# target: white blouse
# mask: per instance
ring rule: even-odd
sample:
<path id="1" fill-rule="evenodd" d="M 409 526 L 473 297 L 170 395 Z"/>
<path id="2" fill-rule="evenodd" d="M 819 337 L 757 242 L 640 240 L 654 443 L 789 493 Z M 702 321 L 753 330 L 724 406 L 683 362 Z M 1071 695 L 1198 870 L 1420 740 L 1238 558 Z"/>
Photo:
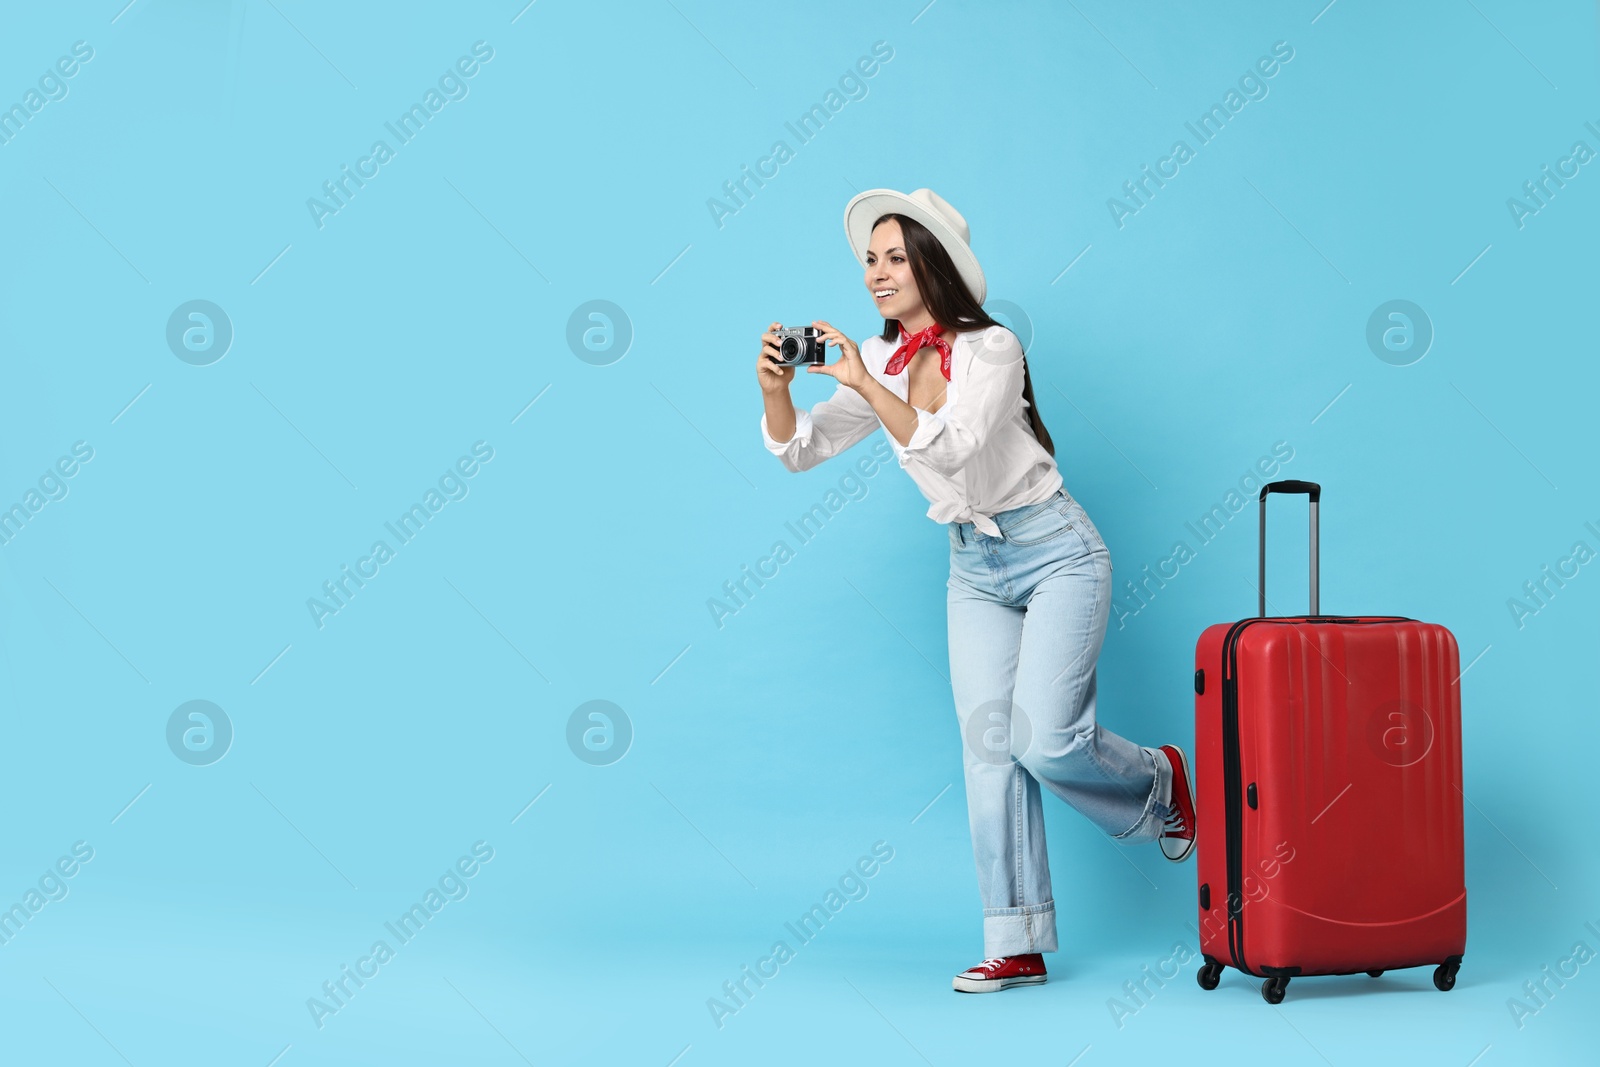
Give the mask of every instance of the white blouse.
<path id="1" fill-rule="evenodd" d="M 1049 499 L 1064 483 L 1057 465 L 1032 432 L 1022 391 L 1024 375 L 1021 344 L 1010 330 L 997 326 L 959 333 L 952 347 L 951 376 L 944 405 L 935 413 L 916 407 L 917 427 L 904 447 L 885 429 L 885 435 L 899 462 L 931 503 L 927 516 L 938 523 L 971 522 L 979 532 L 999 537 L 993 514 Z M 796 433 L 782 444 L 770 436 L 764 412 L 759 423 L 765 444 L 791 472 L 804 471 L 854 446 L 882 424 L 869 403 L 855 389 L 839 384 L 833 395 L 810 410 L 796 408 Z M 905 402 L 909 386 L 909 367 L 892 376 L 883 371 L 898 344 L 874 335 L 859 344 L 862 359 L 872 376 Z"/>

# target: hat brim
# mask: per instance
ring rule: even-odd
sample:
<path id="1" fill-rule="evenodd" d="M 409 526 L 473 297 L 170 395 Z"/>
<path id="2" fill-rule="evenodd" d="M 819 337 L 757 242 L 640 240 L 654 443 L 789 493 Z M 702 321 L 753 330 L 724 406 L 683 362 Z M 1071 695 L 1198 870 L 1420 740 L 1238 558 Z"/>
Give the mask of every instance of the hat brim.
<path id="1" fill-rule="evenodd" d="M 873 189 L 858 194 L 849 201 L 845 209 L 844 222 L 847 238 L 858 262 L 864 264 L 874 222 L 883 215 L 893 213 L 903 214 L 916 220 L 928 229 L 948 252 L 961 277 L 980 306 L 986 297 L 986 282 L 980 264 L 970 248 L 942 217 L 932 212 L 920 203 L 897 191 L 888 189 Z"/>

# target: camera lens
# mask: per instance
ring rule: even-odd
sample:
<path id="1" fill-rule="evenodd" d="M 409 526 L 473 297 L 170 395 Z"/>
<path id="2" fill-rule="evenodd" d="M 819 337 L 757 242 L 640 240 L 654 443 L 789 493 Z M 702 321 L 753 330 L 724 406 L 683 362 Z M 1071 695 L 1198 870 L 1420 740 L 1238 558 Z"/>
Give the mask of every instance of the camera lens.
<path id="1" fill-rule="evenodd" d="M 785 362 L 793 362 L 797 360 L 800 349 L 800 340 L 794 337 L 785 337 L 781 343 L 780 350 L 782 358 Z"/>

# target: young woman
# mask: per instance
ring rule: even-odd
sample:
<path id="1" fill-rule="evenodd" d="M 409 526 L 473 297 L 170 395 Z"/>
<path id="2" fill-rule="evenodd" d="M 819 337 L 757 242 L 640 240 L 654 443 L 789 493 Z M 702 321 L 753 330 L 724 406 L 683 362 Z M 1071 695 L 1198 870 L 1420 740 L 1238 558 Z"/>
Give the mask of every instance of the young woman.
<path id="1" fill-rule="evenodd" d="M 1111 564 L 1108 550 L 1083 508 L 1067 493 L 1036 405 L 1020 342 L 981 309 L 987 288 L 962 215 L 929 189 L 904 194 L 879 188 L 857 195 L 845 209 L 845 230 L 885 329 L 858 346 L 826 321 L 813 323 L 841 355 L 833 365 L 807 367 L 838 382 L 834 395 L 809 410 L 796 410 L 788 393 L 795 368 L 779 364 L 775 322 L 763 336 L 757 374 L 766 406 L 761 425 L 765 445 L 792 471 L 803 471 L 843 452 L 882 425 L 898 460 L 930 502 L 929 518 L 948 525 L 951 556 L 947 609 L 951 683 L 964 749 L 964 778 L 983 915 L 984 961 L 954 977 L 956 991 L 985 992 L 1047 980 L 1041 954 L 1059 948 L 1041 805 L 1041 783 L 1121 843 L 1158 841 L 1166 858 L 1181 862 L 1193 848 L 1196 821 L 1185 754 L 1175 745 L 1143 748 L 1101 727 L 1096 720 L 1096 665 L 1109 615 Z"/>

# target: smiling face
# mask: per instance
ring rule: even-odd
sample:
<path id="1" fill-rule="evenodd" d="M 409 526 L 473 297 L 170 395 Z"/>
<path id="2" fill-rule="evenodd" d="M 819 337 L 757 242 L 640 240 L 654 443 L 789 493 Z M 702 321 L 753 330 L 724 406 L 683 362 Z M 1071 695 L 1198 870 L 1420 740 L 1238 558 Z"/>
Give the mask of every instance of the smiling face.
<path id="1" fill-rule="evenodd" d="M 897 319 L 909 331 L 914 332 L 931 320 L 925 308 L 911 268 L 900 224 L 891 218 L 878 226 L 872 232 L 865 261 L 864 282 L 878 309 L 885 319 Z"/>

